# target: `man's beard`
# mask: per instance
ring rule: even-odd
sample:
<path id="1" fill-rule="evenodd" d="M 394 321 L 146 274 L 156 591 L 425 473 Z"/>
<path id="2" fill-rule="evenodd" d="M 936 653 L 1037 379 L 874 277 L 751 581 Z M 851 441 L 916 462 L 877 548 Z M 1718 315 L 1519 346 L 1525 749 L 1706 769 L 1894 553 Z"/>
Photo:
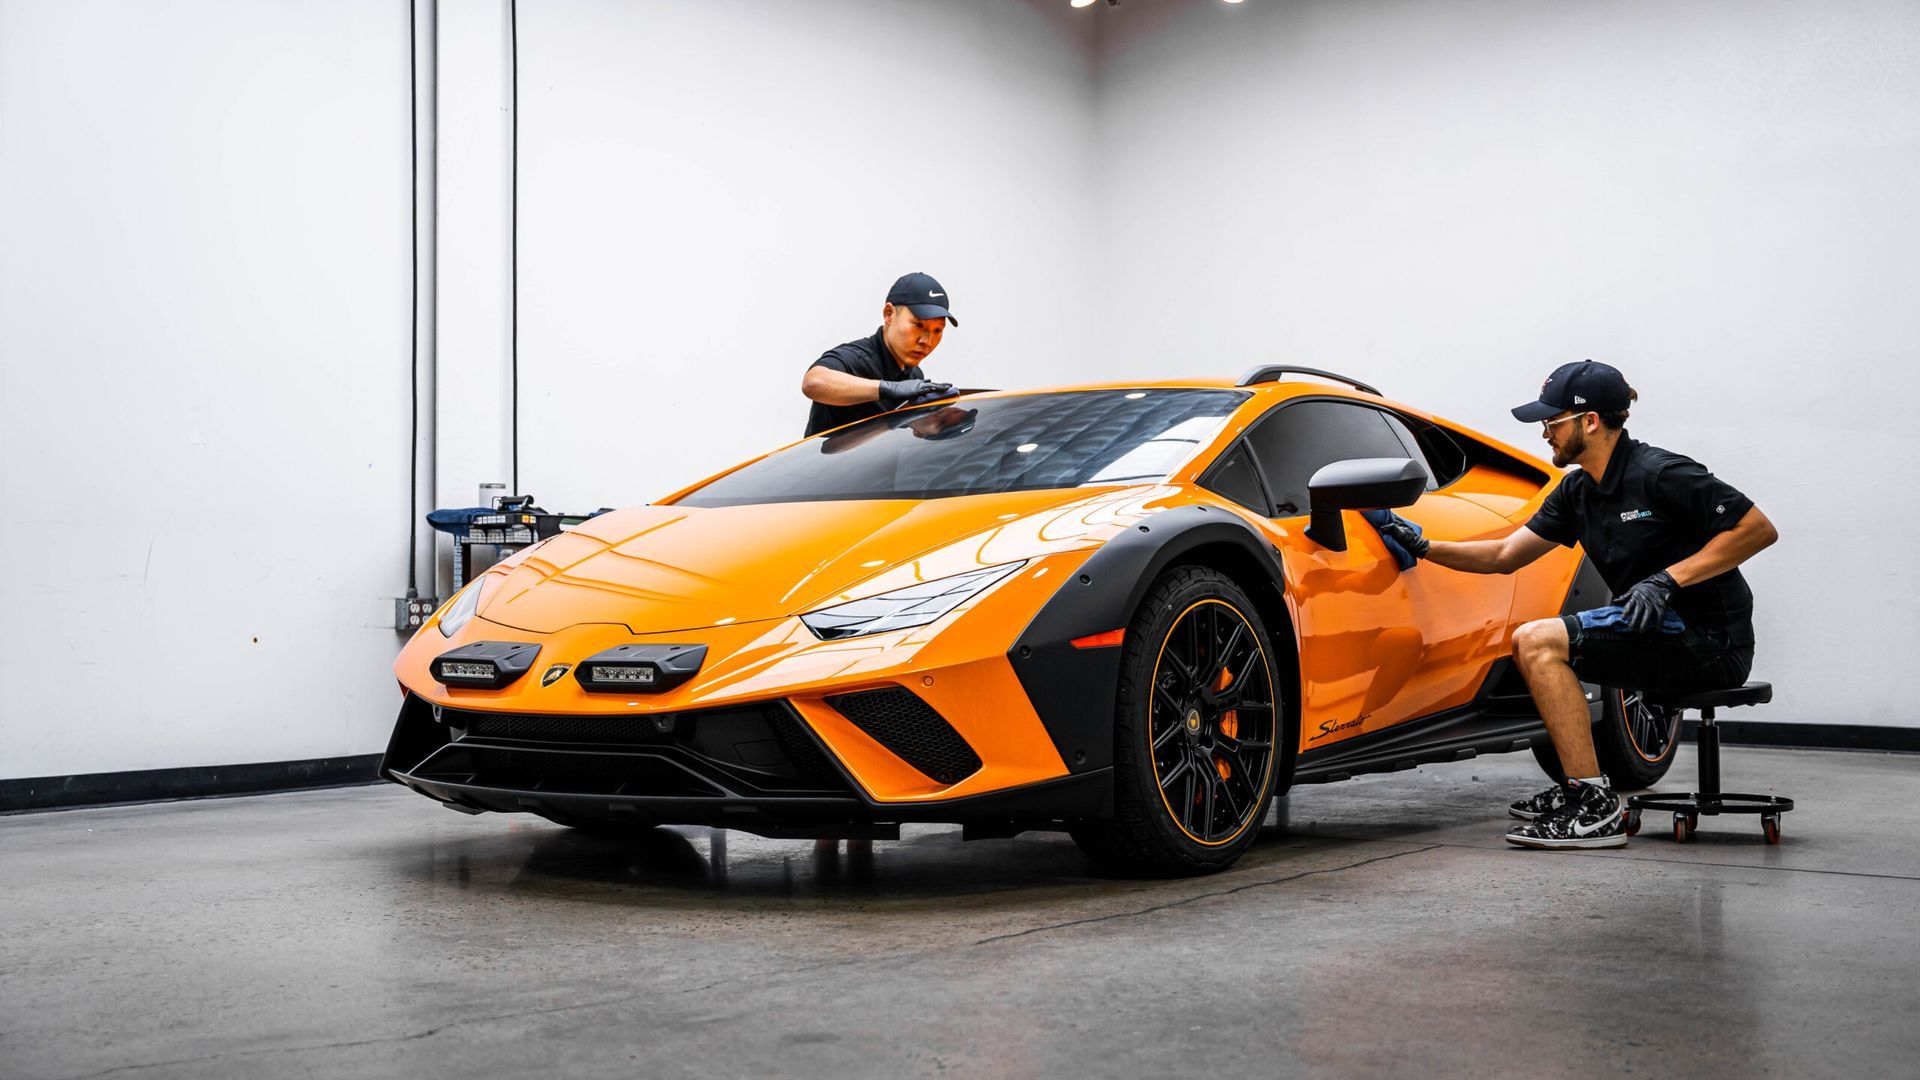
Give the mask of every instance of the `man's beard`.
<path id="1" fill-rule="evenodd" d="M 1563 447 L 1554 449 L 1553 464 L 1557 467 L 1565 467 L 1583 455 L 1587 449 L 1587 445 L 1583 431 L 1576 430 L 1568 438 Z"/>

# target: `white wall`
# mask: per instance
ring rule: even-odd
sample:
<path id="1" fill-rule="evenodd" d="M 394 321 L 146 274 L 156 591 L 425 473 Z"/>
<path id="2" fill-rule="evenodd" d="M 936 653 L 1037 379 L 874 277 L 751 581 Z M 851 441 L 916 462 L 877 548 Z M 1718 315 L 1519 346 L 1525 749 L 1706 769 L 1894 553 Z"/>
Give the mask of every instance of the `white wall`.
<path id="1" fill-rule="evenodd" d="M 1907 409 L 1920 393 L 1920 6 L 1910 2 L 1450 0 L 1444 3 L 1169 0 L 1102 10 L 1098 102 L 1110 349 L 1093 373 L 1236 372 L 1258 361 L 1294 361 L 1341 370 L 1526 447 L 1539 436 L 1506 416 L 1558 363 L 1590 357 L 1615 363 L 1643 394 L 1630 427 L 1635 436 L 1695 456 L 1758 500 L 1784 537 L 1749 566 L 1760 640 L 1755 676 L 1776 682 L 1776 704 L 1739 720 L 1920 725 L 1907 684 L 1917 665 L 1911 622 L 1920 594 L 1899 539 L 1920 532 L 1920 506 L 1909 496 L 1920 428 Z"/>
<path id="2" fill-rule="evenodd" d="M 519 6 L 521 486 L 554 510 L 640 503 L 799 436 L 807 414 L 797 383 L 824 349 L 871 332 L 894 277 L 924 269 L 947 285 L 961 321 L 927 365 L 929 372 L 979 386 L 1081 378 L 1099 320 L 1065 310 L 1096 266 L 1091 189 L 1094 146 L 1090 24 L 1056 0 L 949 3 L 662 0 L 522 0 Z M 506 479 L 493 413 L 485 408 L 442 422 L 470 426 L 442 432 L 442 489 L 465 498 L 479 480 Z M 495 94 L 484 70 L 463 83 L 443 36 L 442 101 Z M 442 326 L 491 323 L 491 309 L 443 291 Z M 461 181 L 443 156 L 443 191 L 450 211 Z M 498 357 L 473 381 L 501 385 Z M 486 188 L 497 174 L 479 169 L 474 185 Z"/>
<path id="3" fill-rule="evenodd" d="M 42 527 L 3 533 L 0 621 L 0 778 L 377 752 L 392 718 L 390 601 L 405 585 L 408 333 L 406 4 L 268 4 L 200 0 L 161 11 L 136 3 L 0 0 L 0 452 L 7 505 L 29 507 Z M 974 383 L 1074 377 L 1064 347 L 1086 332 L 1032 301 L 1093 266 L 1091 26 L 1050 3 L 601 3 L 525 0 L 519 5 L 521 121 L 521 486 L 557 509 L 643 501 L 798 434 L 805 418 L 796 383 L 817 351 L 870 331 L 892 277 L 922 267 L 944 278 L 965 321 L 936 358 Z M 438 31 L 438 273 L 423 280 L 437 303 L 438 381 L 428 416 L 430 483 L 442 504 L 466 504 L 480 480 L 509 480 L 508 44 L 505 0 L 421 4 Z M 323 507 L 332 524 L 327 538 L 298 539 L 300 517 Z"/>
<path id="4" fill-rule="evenodd" d="M 798 378 L 819 349 L 868 332 L 893 275 L 925 268 L 949 284 L 962 319 L 929 367 L 966 383 L 1004 385 L 1240 369 L 1280 358 L 1351 369 L 1402 397 L 1527 443 L 1504 413 L 1560 361 L 1592 356 L 1620 364 L 1646 394 L 1634 432 L 1696 455 L 1760 499 L 1786 537 L 1752 566 L 1763 639 L 1758 673 L 1782 688 L 1758 719 L 1920 724 L 1899 689 L 1914 660 L 1904 615 L 1920 599 L 1895 545 L 1920 523 L 1900 481 L 1913 458 L 1920 267 L 1920 26 L 1912 3 L 1319 2 L 1143 0 L 1073 12 L 1057 1 L 521 0 L 521 487 L 561 510 L 643 501 L 799 432 Z M 0 497 L 19 517 L 0 544 L 0 778 L 377 752 L 392 718 L 387 599 L 405 586 L 408 333 L 406 4 L 204 0 L 162 7 L 128 0 L 0 0 Z M 480 480 L 508 479 L 506 2 L 448 0 L 439 8 L 440 126 L 437 425 L 430 475 L 444 504 L 465 503 Z M 333 522 L 326 537 L 296 536 L 317 508 Z"/>
<path id="5" fill-rule="evenodd" d="M 0 778 L 360 754 L 382 746 L 395 703 L 390 597 L 405 585 L 408 333 L 407 5 L 392 0 L 295 4 L 223 0 L 161 5 L 132 0 L 0 0 L 0 499 L 8 518 L 0 542 Z"/>

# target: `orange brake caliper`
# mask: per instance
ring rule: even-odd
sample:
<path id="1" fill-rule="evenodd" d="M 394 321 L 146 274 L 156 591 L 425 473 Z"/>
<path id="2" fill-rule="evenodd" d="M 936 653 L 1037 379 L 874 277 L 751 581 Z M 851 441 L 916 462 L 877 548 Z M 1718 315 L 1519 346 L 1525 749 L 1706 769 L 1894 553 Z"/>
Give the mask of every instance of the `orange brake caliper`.
<path id="1" fill-rule="evenodd" d="M 1219 726 L 1221 733 L 1230 738 L 1237 738 L 1238 725 L 1237 718 L 1237 710 L 1228 710 L 1222 715 Z M 1222 781 L 1228 779 L 1232 774 L 1231 766 L 1226 759 L 1217 757 L 1213 761 Z M 1227 689 L 1231 682 L 1230 672 L 1223 666 L 1214 689 L 1218 691 Z"/>

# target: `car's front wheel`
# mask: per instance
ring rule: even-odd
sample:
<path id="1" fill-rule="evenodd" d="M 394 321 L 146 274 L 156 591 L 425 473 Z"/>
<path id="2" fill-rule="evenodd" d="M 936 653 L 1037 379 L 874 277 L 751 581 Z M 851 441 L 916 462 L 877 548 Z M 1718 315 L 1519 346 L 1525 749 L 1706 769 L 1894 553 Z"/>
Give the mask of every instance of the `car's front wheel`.
<path id="1" fill-rule="evenodd" d="M 1115 729 L 1115 819 L 1080 823 L 1071 831 L 1076 842 L 1104 868 L 1119 873 L 1160 876 L 1209 872 L 1230 866 L 1255 840 L 1275 784 L 1281 700 L 1275 691 L 1271 641 L 1250 599 L 1230 578 L 1205 566 L 1174 567 L 1154 583 L 1125 634 Z"/>
<path id="2" fill-rule="evenodd" d="M 1592 728 L 1596 760 L 1613 788 L 1625 790 L 1644 789 L 1661 780 L 1671 766 L 1679 737 L 1680 712 L 1649 704 L 1639 691 L 1603 687 L 1603 715 Z M 1551 742 L 1542 739 L 1532 747 L 1537 760 L 1547 775 L 1559 781 L 1565 778 L 1560 759 Z"/>

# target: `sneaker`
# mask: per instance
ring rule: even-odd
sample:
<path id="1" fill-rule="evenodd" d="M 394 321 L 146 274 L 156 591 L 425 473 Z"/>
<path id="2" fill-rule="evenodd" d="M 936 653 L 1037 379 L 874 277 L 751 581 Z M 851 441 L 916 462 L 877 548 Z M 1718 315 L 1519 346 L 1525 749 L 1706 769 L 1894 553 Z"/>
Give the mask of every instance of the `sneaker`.
<path id="1" fill-rule="evenodd" d="M 1547 849 L 1624 847 L 1627 843 L 1625 806 L 1620 797 L 1609 789 L 1593 785 L 1569 785 L 1568 804 L 1560 812 L 1550 813 L 1525 824 L 1512 827 L 1505 836 L 1507 842 L 1523 847 Z"/>
<path id="2" fill-rule="evenodd" d="M 1570 788 L 1564 783 L 1555 785 L 1528 798 L 1511 803 L 1508 811 L 1510 816 L 1523 821 L 1532 821 L 1544 816 L 1558 812 L 1567 805 L 1567 799 Z"/>

